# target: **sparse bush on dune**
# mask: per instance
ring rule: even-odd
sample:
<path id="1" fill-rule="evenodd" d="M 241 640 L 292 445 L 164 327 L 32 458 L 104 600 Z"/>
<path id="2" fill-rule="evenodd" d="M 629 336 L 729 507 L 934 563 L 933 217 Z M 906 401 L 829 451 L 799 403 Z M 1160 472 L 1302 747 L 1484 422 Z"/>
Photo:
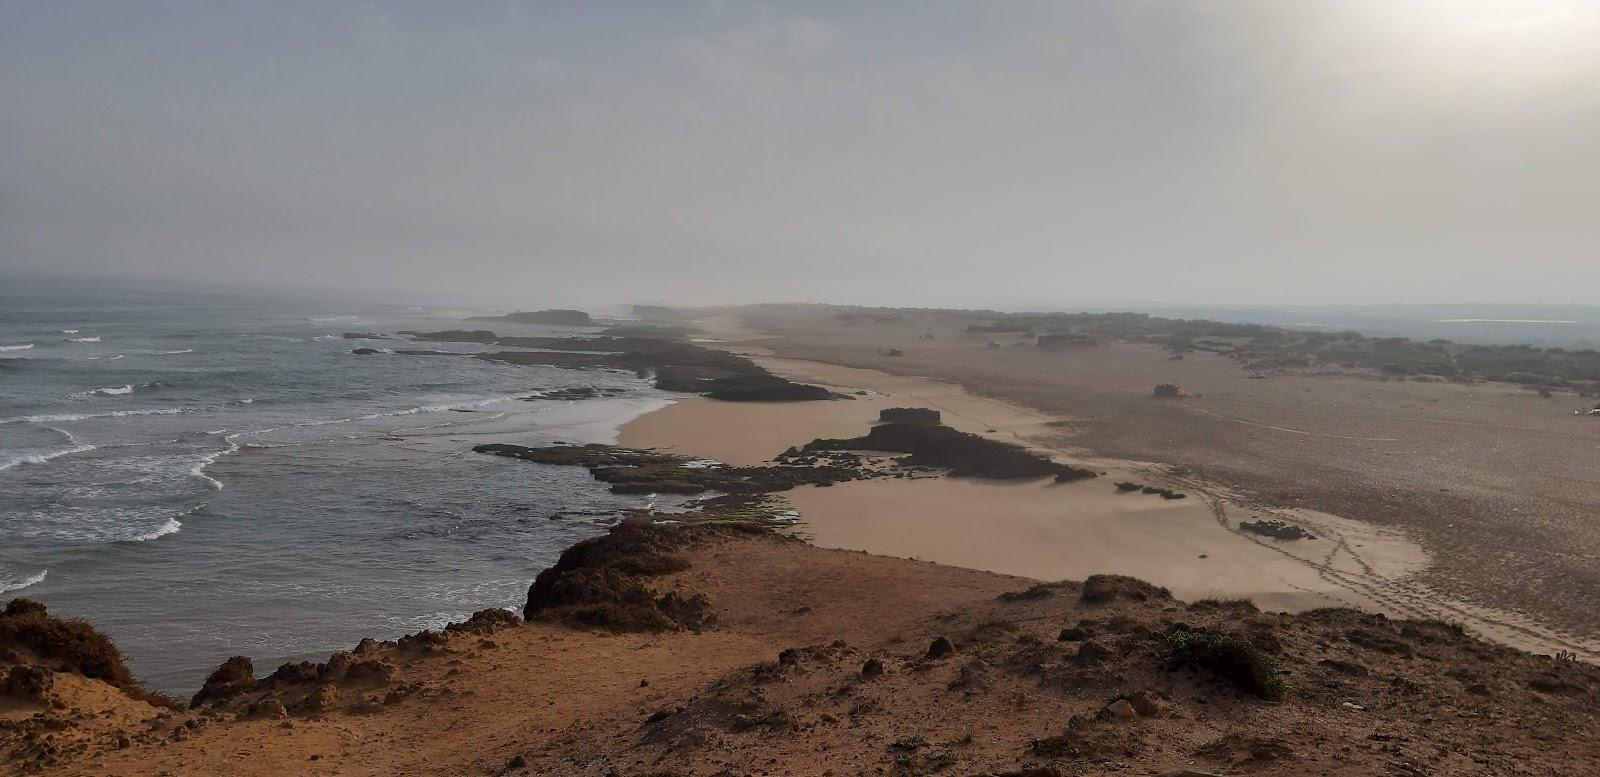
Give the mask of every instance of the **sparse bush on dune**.
<path id="1" fill-rule="evenodd" d="M 1274 701 L 1282 699 L 1286 689 L 1276 662 L 1244 637 L 1177 625 L 1167 634 L 1168 660 L 1176 665 L 1189 667 L 1207 672 L 1263 699 Z"/>
<path id="2" fill-rule="evenodd" d="M 1084 581 L 1080 595 L 1083 601 L 1093 603 L 1106 603 L 1122 599 L 1134 601 L 1144 601 L 1170 599 L 1171 595 L 1169 590 L 1132 577 L 1121 575 L 1097 574 L 1089 577 Z"/>
<path id="3" fill-rule="evenodd" d="M 163 694 L 148 691 L 136 681 L 114 642 L 83 621 L 61 619 L 51 616 L 43 604 L 27 599 L 18 598 L 10 601 L 0 616 L 0 654 L 11 654 L 53 671 L 73 673 L 110 684 L 133 698 L 164 707 L 181 706 L 179 702 Z"/>

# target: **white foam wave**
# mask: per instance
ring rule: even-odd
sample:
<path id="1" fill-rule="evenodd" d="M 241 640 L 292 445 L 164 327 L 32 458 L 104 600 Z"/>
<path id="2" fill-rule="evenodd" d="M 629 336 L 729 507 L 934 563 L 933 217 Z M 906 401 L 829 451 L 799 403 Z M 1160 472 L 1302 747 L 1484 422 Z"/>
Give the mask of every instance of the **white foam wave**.
<path id="1" fill-rule="evenodd" d="M 75 334 L 79 333 L 80 329 L 62 329 L 58 331 L 63 334 Z"/>
<path id="2" fill-rule="evenodd" d="M 111 396 L 131 394 L 134 390 L 133 384 L 126 384 L 119 387 L 112 387 L 98 388 L 74 393 L 68 396 L 69 398 L 78 400 L 87 399 L 94 396 Z"/>
<path id="3" fill-rule="evenodd" d="M 149 541 L 154 539 L 181 531 L 182 523 L 175 517 L 170 517 L 163 524 L 147 532 L 127 538 L 126 541 L 137 542 Z"/>
<path id="4" fill-rule="evenodd" d="M 69 338 L 69 342 L 88 343 L 92 343 L 101 342 L 101 337 L 97 336 L 90 336 L 92 337 L 73 338 Z"/>
<path id="5" fill-rule="evenodd" d="M 241 448 L 237 440 L 241 433 L 229 434 L 224 438 L 229 446 L 225 449 L 202 455 L 190 471 L 191 476 L 205 480 L 215 490 L 219 491 L 223 489 L 223 483 L 219 480 L 206 474 L 205 469 L 222 456 L 236 452 Z"/>
<path id="6" fill-rule="evenodd" d="M 7 345 L 0 345 L 0 351 L 12 351 L 29 350 L 35 347 L 33 343 L 25 343 L 27 344 Z"/>
<path id="7" fill-rule="evenodd" d="M 116 360 L 125 358 L 125 355 L 120 354 L 112 356 L 107 360 Z"/>
<path id="8" fill-rule="evenodd" d="M 130 416 L 175 414 L 187 412 L 192 408 L 153 408 L 151 409 L 110 411 L 101 413 L 63 414 L 51 414 L 0 418 L 0 425 L 16 423 L 62 423 L 103 418 L 125 417 Z"/>
<path id="9" fill-rule="evenodd" d="M 12 579 L 0 579 L 0 593 L 4 593 L 23 589 L 44 581 L 48 572 L 48 568 L 34 575 L 22 578 Z"/>
<path id="10" fill-rule="evenodd" d="M 172 355 L 193 353 L 195 349 L 187 349 L 163 351 L 156 352 L 156 355 Z"/>
<path id="11" fill-rule="evenodd" d="M 351 321 L 354 321 L 358 319 L 358 315 L 346 315 L 342 316 L 318 317 L 313 317 L 308 320 L 315 322 Z"/>
<path id="12" fill-rule="evenodd" d="M 419 406 L 397 411 L 371 413 L 354 417 L 304 422 L 292 425 L 298 427 L 314 427 L 341 424 L 357 421 L 375 420 L 383 418 L 407 416 L 422 413 L 427 413 L 466 409 L 515 400 L 520 396 L 500 396 L 476 401 L 444 404 Z"/>
<path id="13" fill-rule="evenodd" d="M 79 444 L 68 448 L 59 449 L 42 453 L 16 455 L 0 460 L 0 472 L 24 464 L 39 465 L 60 457 L 95 450 L 96 446 L 85 444 Z"/>

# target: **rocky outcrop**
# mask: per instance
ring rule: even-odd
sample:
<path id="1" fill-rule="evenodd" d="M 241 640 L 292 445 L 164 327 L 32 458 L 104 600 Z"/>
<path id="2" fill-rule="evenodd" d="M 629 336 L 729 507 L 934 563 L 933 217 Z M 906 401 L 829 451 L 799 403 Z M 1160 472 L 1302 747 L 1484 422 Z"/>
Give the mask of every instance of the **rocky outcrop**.
<path id="1" fill-rule="evenodd" d="M 631 306 L 631 315 L 639 319 L 649 321 L 680 321 L 689 318 L 689 314 L 684 313 L 669 307 L 657 305 L 636 304 Z"/>
<path id="2" fill-rule="evenodd" d="M 949 470 L 950 475 L 998 479 L 1030 478 L 1053 476 L 1060 482 L 1096 477 L 1096 473 L 1056 462 L 1018 446 L 945 427 L 921 424 L 889 423 L 875 426 L 864 437 L 817 440 L 807 444 L 802 450 L 809 452 L 829 450 L 865 450 L 910 453 L 902 465 L 932 467 Z"/>
<path id="3" fill-rule="evenodd" d="M 451 330 L 442 332 L 412 333 L 413 339 L 452 342 L 477 342 L 515 348 L 541 349 L 536 351 L 504 351 L 476 354 L 479 359 L 525 365 L 541 365 L 577 369 L 626 369 L 643 376 L 654 374 L 657 389 L 702 394 L 727 401 L 800 401 L 838 398 L 834 393 L 820 387 L 796 383 L 770 373 L 745 357 L 676 340 L 647 337 L 501 337 L 487 330 Z"/>
<path id="4" fill-rule="evenodd" d="M 468 317 L 467 321 L 504 321 L 525 324 L 566 326 L 592 326 L 595 322 L 587 312 L 571 309 L 546 309 L 532 312 L 521 311 L 498 316 L 482 316 Z"/>
<path id="5" fill-rule="evenodd" d="M 537 463 L 587 467 L 595 479 L 611 484 L 613 493 L 632 494 L 668 493 L 695 494 L 712 491 L 730 494 L 760 494 L 786 490 L 799 485 L 832 484 L 866 477 L 867 473 L 859 467 L 829 462 L 808 461 L 803 464 L 741 467 L 709 465 L 682 456 L 602 445 L 531 447 L 495 443 L 476 446 L 474 452 L 510 457 Z"/>
<path id="6" fill-rule="evenodd" d="M 720 530 L 709 526 L 661 527 L 646 518 L 625 520 L 605 535 L 587 540 L 568 548 L 553 566 L 541 571 L 530 587 L 523 615 L 528 620 L 543 620 L 612 631 L 662 631 L 703 627 L 710 622 L 710 603 L 702 594 L 685 595 L 674 590 L 659 594 L 647 587 L 646 580 L 686 569 L 689 564 L 676 553 L 704 532 Z"/>
<path id="7" fill-rule="evenodd" d="M 489 344 L 495 343 L 499 338 L 495 332 L 488 330 L 447 330 L 428 332 L 421 332 L 410 330 L 402 330 L 400 334 L 408 335 L 414 340 L 442 342 L 455 342 Z"/>
<path id="8" fill-rule="evenodd" d="M 796 383 L 775 375 L 766 374 L 721 378 L 710 381 L 706 396 L 714 399 L 743 402 L 789 401 L 809 401 L 831 399 L 836 396 L 833 392 L 818 386 Z"/>
<path id="9" fill-rule="evenodd" d="M 1242 531 L 1282 540 L 1316 539 L 1315 537 L 1298 525 L 1290 524 L 1282 521 L 1269 519 L 1263 519 L 1254 521 L 1241 521 L 1238 528 Z"/>
<path id="10" fill-rule="evenodd" d="M 879 422 L 888 423 L 941 425 L 941 416 L 940 411 L 927 408 L 897 407 L 882 409 L 879 414 Z"/>
<path id="11" fill-rule="evenodd" d="M 255 683 L 253 663 L 248 656 L 235 656 L 228 659 L 208 676 L 202 688 L 190 699 L 190 708 L 198 707 L 209 701 L 230 698 L 253 689 Z"/>

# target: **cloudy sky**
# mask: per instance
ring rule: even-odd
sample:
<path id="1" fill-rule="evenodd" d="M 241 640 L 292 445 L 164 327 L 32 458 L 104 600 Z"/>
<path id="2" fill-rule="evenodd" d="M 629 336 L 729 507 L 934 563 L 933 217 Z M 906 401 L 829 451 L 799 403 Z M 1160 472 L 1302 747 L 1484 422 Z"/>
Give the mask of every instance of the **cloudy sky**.
<path id="1" fill-rule="evenodd" d="M 106 2 L 0 1 L 0 270 L 447 292 L 554 302 L 799 300 L 924 305 L 1013 306 L 1115 301 L 1260 303 L 1600 301 L 1600 0 L 944 2 L 741 3 L 737 2 Z"/>

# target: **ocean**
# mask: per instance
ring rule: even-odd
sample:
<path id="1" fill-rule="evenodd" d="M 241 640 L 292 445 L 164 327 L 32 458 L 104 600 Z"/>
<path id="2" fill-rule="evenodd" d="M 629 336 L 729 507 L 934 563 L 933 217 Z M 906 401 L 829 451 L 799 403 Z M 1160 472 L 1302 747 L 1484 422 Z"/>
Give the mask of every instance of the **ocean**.
<path id="1" fill-rule="evenodd" d="M 599 532 L 622 511 L 661 501 L 611 494 L 580 468 L 548 467 L 470 452 L 480 442 L 612 442 L 620 423 L 671 401 L 632 373 L 508 365 L 448 356 L 352 355 L 351 349 L 407 347 L 400 341 L 343 339 L 342 333 L 459 328 L 467 311 L 339 301 L 280 299 L 252 293 L 55 284 L 0 286 L 0 601 L 21 595 L 43 601 L 55 615 L 85 619 L 117 641 L 138 677 L 153 689 L 192 694 L 210 670 L 232 655 L 251 655 L 259 670 L 352 647 L 361 637 L 391 638 L 457 620 L 482 607 L 519 607 L 532 578 L 571 543 Z M 539 400 L 540 392 L 577 386 L 621 389 L 619 396 L 577 401 Z M 495 323 L 501 334 L 572 335 L 594 331 Z M 414 347 L 470 353 L 482 346 L 430 343 Z"/>

